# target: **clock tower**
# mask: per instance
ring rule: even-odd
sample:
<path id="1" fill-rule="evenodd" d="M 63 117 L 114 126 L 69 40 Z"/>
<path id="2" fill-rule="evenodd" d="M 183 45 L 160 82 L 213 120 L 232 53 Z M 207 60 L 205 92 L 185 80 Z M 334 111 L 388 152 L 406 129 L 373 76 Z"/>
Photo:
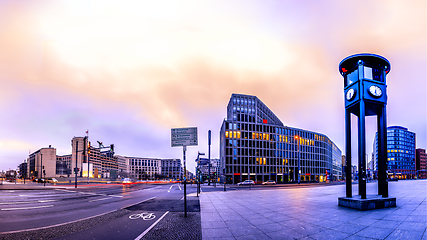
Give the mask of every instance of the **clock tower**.
<path id="1" fill-rule="evenodd" d="M 339 205 L 354 208 L 361 210 L 366 210 L 374 208 L 380 208 L 396 206 L 396 198 L 389 198 L 386 172 L 387 150 L 386 128 L 387 128 L 386 114 L 387 94 L 386 76 L 390 71 L 390 62 L 385 58 L 378 55 L 365 53 L 361 54 L 352 55 L 342 60 L 339 65 L 339 70 L 344 79 L 345 118 L 346 152 L 346 198 L 339 198 Z M 365 121 L 365 116 L 377 116 L 378 146 L 378 195 L 366 197 L 366 181 L 367 177 L 366 168 L 366 144 Z M 358 116 L 358 168 L 359 196 L 352 197 L 351 167 L 351 114 Z"/>

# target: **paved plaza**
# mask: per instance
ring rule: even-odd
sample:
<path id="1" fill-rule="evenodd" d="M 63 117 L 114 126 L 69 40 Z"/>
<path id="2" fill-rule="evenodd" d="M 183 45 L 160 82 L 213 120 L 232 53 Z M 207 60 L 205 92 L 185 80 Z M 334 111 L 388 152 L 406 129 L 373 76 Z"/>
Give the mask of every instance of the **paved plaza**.
<path id="1" fill-rule="evenodd" d="M 242 190 L 206 192 L 200 195 L 202 234 L 203 239 L 329 239 L 408 239 L 412 240 L 427 239 L 426 224 L 426 210 L 427 180 L 404 180 L 406 181 L 388 182 L 390 197 L 396 197 L 398 207 L 365 211 L 359 211 L 338 206 L 338 197 L 345 197 L 345 184 L 333 185 L 288 187 L 254 188 Z M 377 182 L 367 183 L 367 195 L 373 195 L 377 193 Z M 353 184 L 353 196 L 358 194 L 358 184 Z"/>

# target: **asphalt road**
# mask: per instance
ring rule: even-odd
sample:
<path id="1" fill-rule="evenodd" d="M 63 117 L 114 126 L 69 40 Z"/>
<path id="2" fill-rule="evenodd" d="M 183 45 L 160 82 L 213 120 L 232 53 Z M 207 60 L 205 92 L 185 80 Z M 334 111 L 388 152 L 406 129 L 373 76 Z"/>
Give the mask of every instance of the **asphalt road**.
<path id="1" fill-rule="evenodd" d="M 5 190 L 0 192 L 0 234 L 10 232 L 31 230 L 60 225 L 89 218 L 133 206 L 148 201 L 158 201 L 162 199 L 170 200 L 175 204 L 184 206 L 182 199 L 183 197 L 183 187 L 178 184 L 155 185 L 143 184 L 127 185 L 103 184 L 81 188 L 34 190 Z M 140 226 L 131 229 L 136 229 L 140 233 L 151 224 L 145 224 L 151 221 L 137 221 L 130 219 L 127 215 L 122 218 L 120 218 L 108 224 L 123 226 L 124 231 L 132 224 Z M 154 213 L 157 219 L 167 211 L 157 211 L 157 209 L 145 209 Z M 188 187 L 187 194 L 195 193 L 195 188 Z M 108 231 L 97 231 L 106 235 Z M 155 208 L 156 204 L 151 206 Z"/>

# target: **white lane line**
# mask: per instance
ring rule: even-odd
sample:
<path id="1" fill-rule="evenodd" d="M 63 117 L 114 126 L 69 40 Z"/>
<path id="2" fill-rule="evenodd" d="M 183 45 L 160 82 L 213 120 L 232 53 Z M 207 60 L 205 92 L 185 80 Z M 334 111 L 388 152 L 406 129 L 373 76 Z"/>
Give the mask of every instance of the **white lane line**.
<path id="1" fill-rule="evenodd" d="M 122 198 L 124 196 L 112 195 L 105 195 L 108 196 L 113 197 L 117 197 Z"/>
<path id="2" fill-rule="evenodd" d="M 88 201 L 91 202 L 99 201 L 103 200 L 110 199 L 113 197 L 109 197 L 105 198 L 99 199 Z"/>
<path id="3" fill-rule="evenodd" d="M 0 205 L 8 205 L 19 204 L 34 203 L 38 202 L 40 203 L 49 202 L 58 201 L 56 200 L 39 200 L 37 201 L 33 201 L 17 202 L 1 202 Z"/>
<path id="4" fill-rule="evenodd" d="M 174 185 L 171 185 L 168 191 L 169 193 L 170 191 Z"/>
<path id="5" fill-rule="evenodd" d="M 31 207 L 21 208 L 10 208 L 0 209 L 0 210 L 4 211 L 17 210 L 25 210 L 34 209 L 41 208 L 52 207 L 55 205 L 48 205 L 46 206 Z"/>
<path id="6" fill-rule="evenodd" d="M 93 195 L 102 196 L 106 196 L 106 194 L 99 194 L 87 192 L 79 192 L 82 194 Z"/>
<path id="7" fill-rule="evenodd" d="M 75 193 L 78 191 L 65 190 L 61 189 L 56 189 L 54 190 L 68 192 Z"/>
<path id="8" fill-rule="evenodd" d="M 180 185 L 178 184 L 179 189 L 182 190 Z"/>
<path id="9" fill-rule="evenodd" d="M 141 234 L 136 238 L 135 239 L 135 240 L 139 240 L 151 230 L 165 215 L 169 213 L 169 211 L 167 211 L 167 212 L 163 214 L 160 218 L 147 229 Z"/>

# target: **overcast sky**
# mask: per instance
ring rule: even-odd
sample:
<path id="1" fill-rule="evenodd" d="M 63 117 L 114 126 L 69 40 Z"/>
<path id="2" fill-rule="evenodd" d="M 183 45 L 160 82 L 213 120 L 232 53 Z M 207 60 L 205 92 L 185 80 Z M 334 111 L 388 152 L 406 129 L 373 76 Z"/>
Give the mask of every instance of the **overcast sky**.
<path id="1" fill-rule="evenodd" d="M 88 128 L 91 143 L 115 144 L 116 154 L 128 156 L 160 158 L 182 158 L 182 147 L 171 148 L 171 128 L 184 127 L 198 127 L 199 145 L 187 149 L 187 163 L 189 170 L 193 172 L 198 151 L 207 153 L 207 131 L 212 129 L 212 143 L 211 158 L 219 158 L 219 130 L 226 113 L 226 107 L 232 93 L 254 95 L 261 99 L 280 119 L 285 125 L 325 134 L 345 153 L 343 80 L 338 71 L 338 63 L 347 56 L 358 53 L 374 53 L 386 57 L 391 63 L 391 71 L 387 77 L 388 92 L 387 118 L 389 126 L 396 125 L 403 126 L 416 133 L 417 148 L 426 148 L 426 98 L 427 34 L 426 1 L 402 1 L 398 0 L 376 1 L 320 1 L 314 0 L 258 1 L 171 1 L 108 1 L 104 0 L 4 1 L 0 2 L 0 170 L 14 169 L 32 152 L 50 145 L 56 148 L 58 155 L 71 154 L 71 139 L 75 136 L 84 136 Z M 367 152 L 370 157 L 376 126 L 375 117 L 368 117 L 367 122 Z M 353 124 L 354 137 L 358 128 Z"/>

